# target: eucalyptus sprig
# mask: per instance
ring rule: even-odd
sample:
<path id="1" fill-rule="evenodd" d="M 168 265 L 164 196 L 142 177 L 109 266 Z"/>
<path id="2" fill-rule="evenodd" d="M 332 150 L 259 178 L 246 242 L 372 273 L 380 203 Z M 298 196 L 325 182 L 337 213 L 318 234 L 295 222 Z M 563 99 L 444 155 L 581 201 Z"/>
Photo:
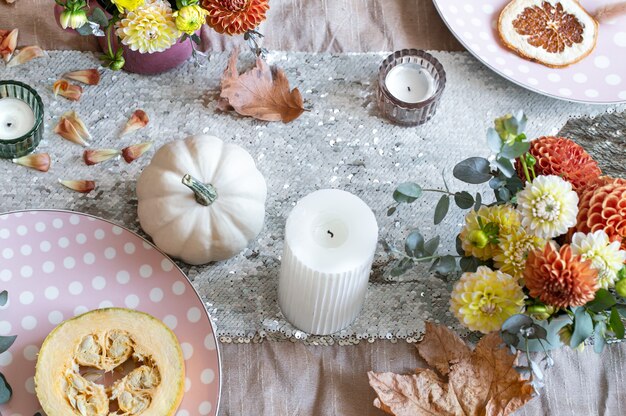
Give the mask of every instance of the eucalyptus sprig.
<path id="1" fill-rule="evenodd" d="M 9 401 L 12 395 L 12 389 L 4 375 L 0 372 L 0 404 L 3 404 Z M 13 335 L 11 336 L 0 336 L 0 354 L 6 352 L 13 344 L 17 336 Z M 8 293 L 5 289 L 4 291 L 0 292 L 0 308 L 6 305 L 8 301 Z"/>

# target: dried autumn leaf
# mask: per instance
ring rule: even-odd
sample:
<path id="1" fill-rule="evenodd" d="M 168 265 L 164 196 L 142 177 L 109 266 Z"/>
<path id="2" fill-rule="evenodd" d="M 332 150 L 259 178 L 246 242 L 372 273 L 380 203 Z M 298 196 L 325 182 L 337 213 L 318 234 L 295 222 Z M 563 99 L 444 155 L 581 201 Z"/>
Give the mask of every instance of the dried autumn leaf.
<path id="1" fill-rule="evenodd" d="M 122 137 L 133 132 L 142 128 L 146 127 L 149 122 L 149 118 L 147 114 L 144 110 L 139 109 L 135 110 L 127 122 L 120 134 L 120 137 Z"/>
<path id="2" fill-rule="evenodd" d="M 46 173 L 49 169 L 51 164 L 51 159 L 48 153 L 41 153 L 39 154 L 33 154 L 25 156 L 18 158 L 12 159 L 13 163 L 41 171 Z"/>
<path id="3" fill-rule="evenodd" d="M 444 326 L 429 325 L 423 341 L 418 346 L 418 351 L 429 364 L 436 367 L 442 374 L 447 373 L 447 377 L 439 375 L 430 369 L 417 369 L 416 374 L 404 375 L 369 372 L 370 385 L 374 388 L 378 397 L 374 402 L 375 406 L 388 413 L 397 416 L 429 414 L 463 416 L 471 415 L 500 416 L 510 414 L 521 407 L 532 398 L 532 388 L 529 382 L 522 379 L 515 368 L 516 357 L 503 347 L 503 343 L 497 331 L 487 335 L 480 340 L 473 352 L 450 330 Z"/>
<path id="4" fill-rule="evenodd" d="M 38 58 L 45 56 L 44 51 L 38 46 L 26 46 L 20 50 L 18 54 L 13 57 L 7 64 L 6 67 L 11 67 L 23 64 L 33 59 Z"/>
<path id="5" fill-rule="evenodd" d="M 283 70 L 275 67 L 270 68 L 263 59 L 257 57 L 256 66 L 250 70 L 240 75 L 237 70 L 238 48 L 230 56 L 228 65 L 222 77 L 221 84 L 222 88 L 218 105 L 220 109 L 225 110 L 230 106 L 239 114 L 267 121 L 282 121 L 286 123 L 294 120 L 300 116 L 304 110 L 302 97 L 297 87 L 290 91 L 289 82 Z"/>
<path id="6" fill-rule="evenodd" d="M 53 85 L 53 91 L 55 95 L 60 95 L 72 101 L 77 101 L 81 98 L 83 90 L 81 86 L 72 84 L 65 80 L 57 80 Z"/>
<path id="7" fill-rule="evenodd" d="M 18 29 L 14 29 L 10 31 L 0 29 L 0 55 L 6 63 L 10 60 L 15 50 L 17 45 L 18 33 L 19 33 Z"/>
<path id="8" fill-rule="evenodd" d="M 122 156 L 127 163 L 130 163 L 142 156 L 143 154 L 151 148 L 153 142 L 145 142 L 125 147 L 122 151 Z"/>
<path id="9" fill-rule="evenodd" d="M 63 114 L 54 130 L 54 132 L 58 134 L 62 137 L 72 142 L 86 147 L 89 145 L 86 140 L 91 137 L 84 123 L 80 118 L 75 111 L 70 111 Z"/>
<path id="10" fill-rule="evenodd" d="M 83 152 L 83 159 L 86 165 L 91 166 L 108 160 L 116 157 L 120 155 L 120 151 L 116 149 L 88 149 Z"/>
<path id="11" fill-rule="evenodd" d="M 80 70 L 76 71 L 68 72 L 62 75 L 62 78 L 68 79 L 83 83 L 89 85 L 98 85 L 100 78 L 100 72 L 96 69 L 87 69 L 85 70 Z"/>
<path id="12" fill-rule="evenodd" d="M 89 180 L 65 180 L 59 179 L 59 183 L 67 188 L 80 193 L 88 193 L 95 189 L 96 186 L 95 181 Z"/>

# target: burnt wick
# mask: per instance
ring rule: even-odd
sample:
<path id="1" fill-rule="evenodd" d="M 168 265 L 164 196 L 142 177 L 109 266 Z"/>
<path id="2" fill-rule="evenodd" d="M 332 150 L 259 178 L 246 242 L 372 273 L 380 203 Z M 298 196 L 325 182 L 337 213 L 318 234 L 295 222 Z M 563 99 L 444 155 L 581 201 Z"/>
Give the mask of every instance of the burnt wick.
<path id="1" fill-rule="evenodd" d="M 334 233 L 333 233 L 329 230 L 327 230 L 327 233 L 331 236 L 329 237 L 334 238 Z"/>
<path id="2" fill-rule="evenodd" d="M 411 89 L 409 85 L 407 88 L 410 93 Z"/>

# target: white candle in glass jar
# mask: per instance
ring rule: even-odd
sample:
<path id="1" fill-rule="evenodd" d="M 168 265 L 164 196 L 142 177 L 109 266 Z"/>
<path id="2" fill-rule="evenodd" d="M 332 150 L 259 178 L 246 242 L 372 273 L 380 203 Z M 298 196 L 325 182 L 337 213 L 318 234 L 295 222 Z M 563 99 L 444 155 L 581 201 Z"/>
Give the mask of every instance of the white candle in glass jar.
<path id="1" fill-rule="evenodd" d="M 361 199 L 345 191 L 328 189 L 313 192 L 298 202 L 287 219 L 284 247 L 279 282 L 279 303 L 282 311 L 288 321 L 305 332 L 323 335 L 337 332 L 352 323 L 359 313 L 365 298 L 369 277 L 378 239 L 378 226 L 373 212 Z"/>
<path id="2" fill-rule="evenodd" d="M 10 140 L 18 138 L 27 134 L 35 126 L 35 115 L 33 111 L 27 103 L 17 98 L 4 98 L 0 100 L 0 140 Z"/>
<path id="3" fill-rule="evenodd" d="M 385 84 L 390 94 L 400 101 L 413 104 L 421 102 L 426 100 L 432 96 L 436 90 L 435 81 L 432 75 L 424 68 L 421 65 L 413 63 L 400 64 L 392 68 L 385 77 Z"/>

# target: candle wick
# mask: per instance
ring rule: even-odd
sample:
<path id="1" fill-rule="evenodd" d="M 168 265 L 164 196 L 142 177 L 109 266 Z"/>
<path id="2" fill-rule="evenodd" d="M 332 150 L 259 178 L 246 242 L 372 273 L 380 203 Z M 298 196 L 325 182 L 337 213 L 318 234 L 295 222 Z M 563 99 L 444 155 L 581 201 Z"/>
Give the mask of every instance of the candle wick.
<path id="1" fill-rule="evenodd" d="M 12 127 L 12 124 L 14 123 L 8 122 L 7 125 L 7 127 Z"/>
<path id="2" fill-rule="evenodd" d="M 327 230 L 327 233 L 331 236 L 329 237 L 334 238 L 334 233 L 333 233 L 329 230 Z"/>
<path id="3" fill-rule="evenodd" d="M 410 93 L 411 89 L 409 85 L 407 88 Z"/>

